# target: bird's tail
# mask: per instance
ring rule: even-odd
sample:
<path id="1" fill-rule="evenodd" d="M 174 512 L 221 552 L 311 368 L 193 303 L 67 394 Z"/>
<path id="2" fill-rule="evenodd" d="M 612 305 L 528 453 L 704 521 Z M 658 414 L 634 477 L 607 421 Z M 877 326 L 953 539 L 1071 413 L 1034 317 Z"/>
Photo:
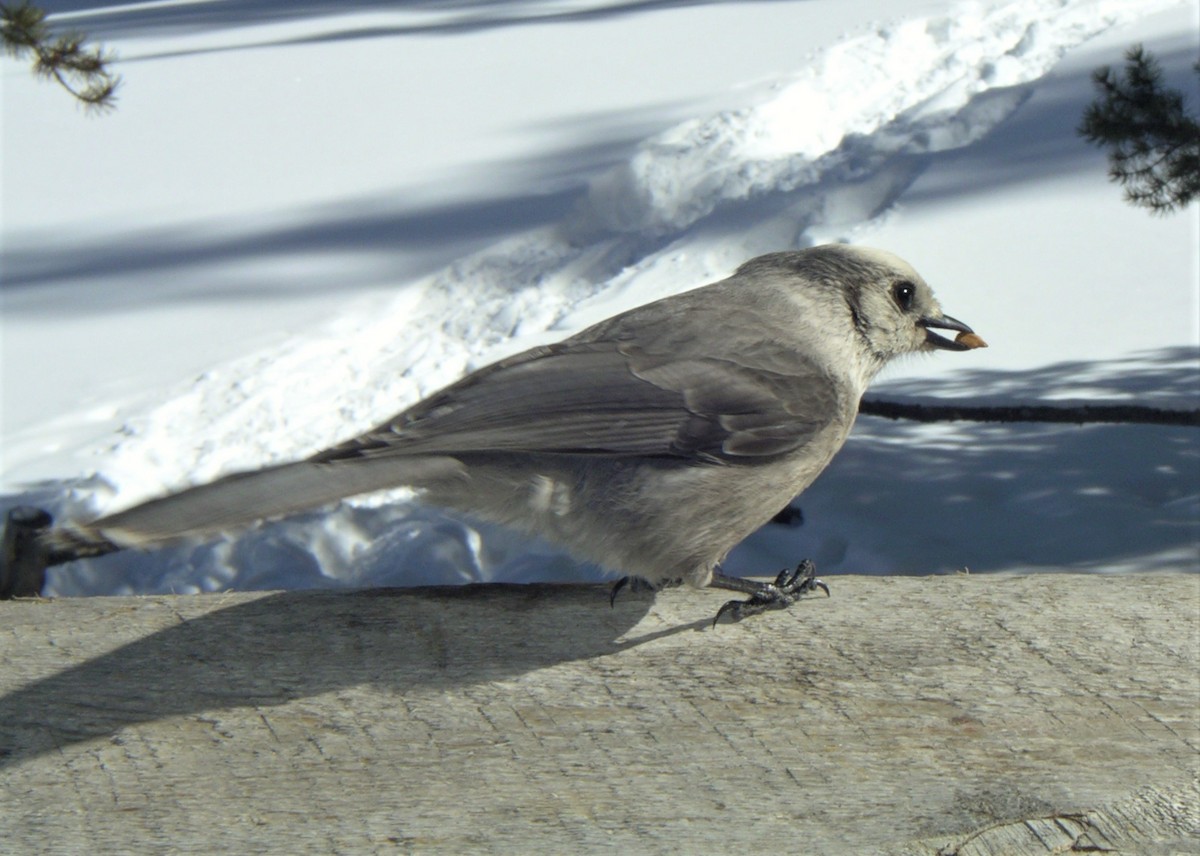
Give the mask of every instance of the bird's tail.
<path id="1" fill-rule="evenodd" d="M 184 537 L 240 528 L 261 520 L 273 519 L 327 505 L 346 497 L 389 488 L 423 485 L 465 476 L 461 461 L 445 456 L 384 456 L 327 462 L 301 461 L 226 476 L 216 481 L 151 500 L 85 524 L 70 524 L 45 531 L 40 539 L 51 555 L 74 552 L 78 555 L 94 555 L 118 549 L 151 547 Z"/>

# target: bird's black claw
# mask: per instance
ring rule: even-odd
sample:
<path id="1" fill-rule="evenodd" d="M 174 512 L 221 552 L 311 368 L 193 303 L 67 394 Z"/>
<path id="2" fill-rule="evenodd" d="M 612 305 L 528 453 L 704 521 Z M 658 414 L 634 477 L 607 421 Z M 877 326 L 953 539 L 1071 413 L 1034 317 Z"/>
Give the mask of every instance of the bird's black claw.
<path id="1" fill-rule="evenodd" d="M 611 588 L 610 593 L 610 608 L 615 608 L 615 601 L 619 592 L 629 584 L 631 578 L 628 576 L 624 576 L 616 581 Z"/>
<path id="2" fill-rule="evenodd" d="M 714 628 L 722 617 L 728 615 L 734 622 L 769 610 L 787 608 L 805 594 L 820 588 L 829 597 L 829 586 L 815 576 L 816 570 L 813 561 L 804 560 L 794 568 L 781 571 L 774 582 L 757 584 L 756 590 L 751 593 L 751 597 L 745 600 L 729 600 L 719 609 L 713 621 Z"/>

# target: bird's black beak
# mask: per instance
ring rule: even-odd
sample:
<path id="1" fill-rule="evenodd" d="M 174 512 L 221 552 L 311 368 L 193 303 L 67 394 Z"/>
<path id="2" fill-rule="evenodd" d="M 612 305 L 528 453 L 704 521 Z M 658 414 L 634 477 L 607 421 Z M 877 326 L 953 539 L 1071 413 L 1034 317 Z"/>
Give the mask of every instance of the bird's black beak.
<path id="1" fill-rule="evenodd" d="M 966 324 L 950 316 L 944 315 L 937 318 L 926 317 L 920 319 L 917 323 L 926 328 L 926 342 L 936 348 L 957 351 L 970 350 L 980 346 L 977 344 L 950 339 L 933 332 L 933 328 L 951 330 L 961 333 L 974 335 L 974 331 Z"/>

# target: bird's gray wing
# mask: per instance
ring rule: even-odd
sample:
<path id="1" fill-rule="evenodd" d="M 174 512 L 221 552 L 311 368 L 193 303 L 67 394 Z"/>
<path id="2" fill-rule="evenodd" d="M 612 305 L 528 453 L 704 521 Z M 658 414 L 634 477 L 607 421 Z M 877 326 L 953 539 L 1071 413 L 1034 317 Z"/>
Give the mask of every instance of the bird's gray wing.
<path id="1" fill-rule="evenodd" d="M 455 455 L 482 452 L 514 452 L 612 456 L 666 456 L 727 461 L 781 455 L 800 447 L 843 410 L 834 381 L 811 362 L 780 346 L 759 345 L 749 358 L 650 354 L 627 342 L 568 342 L 536 348 L 480 370 L 355 439 L 314 456 L 313 461 L 328 462 L 411 454 Z"/>
<path id="2" fill-rule="evenodd" d="M 645 336 L 654 352 L 625 338 L 600 341 L 574 340 L 526 352 L 478 371 L 360 437 L 305 460 L 234 475 L 147 502 L 58 534 L 77 555 L 80 545 L 100 545 L 102 552 L 120 546 L 146 546 L 184 536 L 239 526 L 254 520 L 278 517 L 367 491 L 458 477 L 471 453 L 524 453 L 673 458 L 689 461 L 724 462 L 764 460 L 804 446 L 824 425 L 852 414 L 853 402 L 844 401 L 835 382 L 806 359 L 768 339 L 739 347 L 737 356 L 674 356 Z"/>

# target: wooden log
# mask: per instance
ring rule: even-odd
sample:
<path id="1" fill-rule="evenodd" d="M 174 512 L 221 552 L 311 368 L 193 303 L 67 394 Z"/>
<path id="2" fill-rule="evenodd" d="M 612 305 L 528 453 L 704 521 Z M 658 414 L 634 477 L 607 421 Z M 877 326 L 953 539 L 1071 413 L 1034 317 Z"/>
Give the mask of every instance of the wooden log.
<path id="1" fill-rule="evenodd" d="M 1091 848 L 1130 854 L 1200 853 L 1200 575 L 1060 576 L 827 577 L 834 593 L 738 623 L 710 627 L 721 593 L 689 590 L 623 594 L 610 609 L 604 587 L 524 586 L 8 601 L 0 604 L 0 849 L 6 853 L 207 853 L 540 852 L 899 854 L 1046 854 Z"/>

